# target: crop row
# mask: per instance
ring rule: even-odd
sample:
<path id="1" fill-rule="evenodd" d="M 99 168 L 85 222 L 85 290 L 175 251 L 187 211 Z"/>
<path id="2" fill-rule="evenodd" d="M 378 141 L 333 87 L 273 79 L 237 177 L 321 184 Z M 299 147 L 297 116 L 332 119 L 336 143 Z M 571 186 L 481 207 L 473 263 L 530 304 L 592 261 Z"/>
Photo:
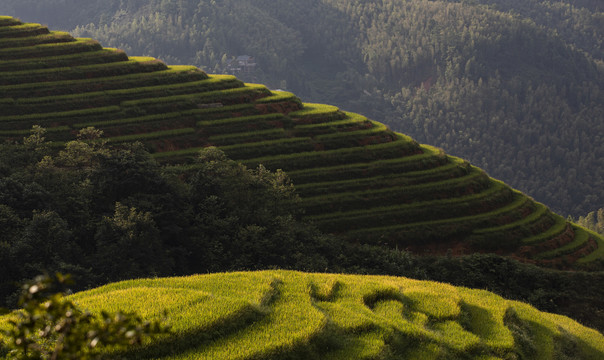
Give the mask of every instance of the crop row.
<path id="1" fill-rule="evenodd" d="M 537 244 L 559 235 L 566 229 L 566 220 L 560 216 L 555 214 L 549 214 L 555 218 L 555 223 L 545 231 L 543 231 L 539 234 L 524 238 L 521 242 L 525 245 L 532 245 Z"/>
<path id="2" fill-rule="evenodd" d="M 307 215 L 314 215 L 339 211 L 348 211 L 354 209 L 366 209 L 375 204 L 385 206 L 440 199 L 448 199 L 477 193 L 487 190 L 491 184 L 490 179 L 482 172 L 477 170 L 472 173 L 462 177 L 435 182 L 408 186 L 399 186 L 358 191 L 340 192 L 336 188 L 333 193 L 312 197 L 306 197 L 302 199 L 301 204 L 306 210 Z"/>
<path id="3" fill-rule="evenodd" d="M 347 233 L 348 237 L 360 240 L 364 242 L 372 242 L 379 238 L 383 241 L 390 239 L 393 245 L 400 244 L 401 239 L 409 242 L 418 241 L 424 241 L 436 239 L 453 239 L 460 236 L 464 237 L 470 234 L 475 227 L 488 226 L 500 222 L 502 218 L 512 218 L 517 217 L 524 211 L 533 209 L 535 203 L 527 197 L 517 192 L 514 195 L 514 200 L 508 204 L 483 213 L 443 219 L 424 221 L 419 220 L 410 224 L 405 223 L 401 224 L 395 222 L 391 225 L 375 226 L 370 225 L 365 228 L 351 231 Z"/>
<path id="4" fill-rule="evenodd" d="M 304 108 L 303 109 L 287 114 L 294 119 L 295 124 L 306 124 L 328 122 L 336 120 L 341 120 L 347 116 L 335 106 L 319 104 L 303 103 Z"/>
<path id="5" fill-rule="evenodd" d="M 44 44 L 26 47 L 0 49 L 0 59 L 7 60 L 11 59 L 34 58 L 40 57 L 79 53 L 91 51 L 97 51 L 103 48 L 96 40 L 83 38 L 79 38 L 75 40 L 77 41 L 62 43 Z"/>
<path id="6" fill-rule="evenodd" d="M 39 97 L 57 95 L 75 94 L 84 92 L 101 91 L 130 88 L 161 85 L 203 80 L 208 78 L 205 73 L 193 66 L 175 66 L 165 70 L 161 70 L 149 73 L 139 73 L 117 76 L 112 76 L 100 78 L 89 78 L 74 80 L 67 80 L 46 82 L 26 83 L 14 85 L 8 85 L 0 86 L 0 96 L 16 98 L 25 97 Z"/>
<path id="7" fill-rule="evenodd" d="M 295 126 L 295 133 L 299 136 L 314 136 L 343 131 L 352 131 L 360 129 L 364 129 L 372 127 L 373 125 L 366 117 L 355 114 L 355 116 L 350 116 L 342 120 L 312 124 L 298 125 Z"/>
<path id="8" fill-rule="evenodd" d="M 502 244 L 518 246 L 526 242 L 527 239 L 537 235 L 543 238 L 542 241 L 548 240 L 562 232 L 563 228 L 560 232 L 556 225 L 561 225 L 567 223 L 564 219 L 550 212 L 546 207 L 541 204 L 537 204 L 536 210 L 528 216 L 515 222 L 498 227 L 476 230 L 469 238 L 470 241 L 483 249 L 488 249 L 493 250 L 502 248 Z M 551 233 L 547 233 L 548 229 L 557 229 Z"/>
<path id="9" fill-rule="evenodd" d="M 454 163 L 429 169 L 396 174 L 382 174 L 370 177 L 366 176 L 351 178 L 344 180 L 313 182 L 300 184 L 294 175 L 289 174 L 296 184 L 296 190 L 303 196 L 314 196 L 336 192 L 345 191 L 351 191 L 372 188 L 377 188 L 395 186 L 407 186 L 438 181 L 460 177 L 468 174 L 469 169 L 463 168 Z M 385 166 L 383 170 L 389 170 Z"/>
<path id="10" fill-rule="evenodd" d="M 6 137 L 13 136 L 27 136 L 31 134 L 31 128 L 29 129 L 7 130 L 0 130 L 0 136 Z M 61 132 L 69 131 L 71 129 L 67 126 L 56 126 L 58 127 L 53 127 L 45 129 L 46 133 L 50 133 Z"/>
<path id="11" fill-rule="evenodd" d="M 241 104 L 237 105 L 227 106 L 222 107 L 202 109 L 196 109 L 166 113 L 162 113 L 142 116 L 130 117 L 124 112 L 117 113 L 118 116 L 105 115 L 104 119 L 111 119 L 109 120 L 104 120 L 88 121 L 74 124 L 73 128 L 81 128 L 89 126 L 99 127 L 120 126 L 135 124 L 148 123 L 163 121 L 173 121 L 187 119 L 194 121 L 200 117 L 206 117 L 210 114 L 221 111 L 233 115 L 236 113 L 249 112 L 253 112 L 254 108 L 252 104 Z M 79 116 L 78 110 L 73 112 Z M 117 110 L 122 108 L 114 106 Z M 96 115 L 94 119 L 100 119 Z M 83 118 L 83 120 L 90 118 Z"/>
<path id="12" fill-rule="evenodd" d="M 540 253 L 534 258 L 539 259 L 549 259 L 562 256 L 573 252 L 585 245 L 590 237 L 588 233 L 584 231 L 579 230 L 579 227 L 573 226 L 574 237 L 573 241 L 562 246 L 556 248 L 552 250 Z M 563 223 L 566 225 L 566 222 Z"/>
<path id="13" fill-rule="evenodd" d="M 279 113 L 270 113 L 272 114 L 245 116 L 219 119 L 218 120 L 200 121 L 196 124 L 203 130 L 204 134 L 229 134 L 249 131 L 251 129 L 257 130 L 264 129 L 268 129 L 276 127 L 278 122 L 282 123 L 278 127 L 282 128 L 287 119 L 283 114 Z"/>
<path id="14" fill-rule="evenodd" d="M 594 233 L 582 227 L 581 231 L 587 232 L 590 236 L 596 243 L 598 247 L 594 251 L 587 255 L 577 260 L 577 263 L 586 264 L 594 261 L 601 260 L 604 256 L 604 241 L 600 235 Z"/>
<path id="15" fill-rule="evenodd" d="M 246 85 L 247 86 L 222 90 L 211 91 L 195 94 L 177 95 L 158 98 L 149 98 L 137 100 L 124 101 L 121 105 L 126 108 L 129 107 L 143 107 L 150 112 L 168 112 L 186 109 L 203 108 L 203 106 L 210 104 L 224 105 L 228 105 L 246 102 L 251 102 L 269 93 L 269 91 L 265 86 L 259 85 Z"/>
<path id="16" fill-rule="evenodd" d="M 100 50 L 82 53 L 54 56 L 12 60 L 0 60 L 0 71 L 29 71 L 43 69 L 61 68 L 86 65 L 128 61 L 128 57 L 124 51 L 110 48 L 105 48 Z"/>
<path id="17" fill-rule="evenodd" d="M 261 156 L 270 153 L 278 152 L 279 153 L 291 153 L 307 151 L 314 146 L 309 138 L 287 138 L 283 139 L 271 140 L 253 143 L 239 144 L 219 147 L 230 157 L 238 160 L 256 156 Z M 203 148 L 191 148 L 181 150 L 156 153 L 152 156 L 161 161 L 171 161 L 176 159 L 189 158 L 199 152 Z"/>
<path id="18" fill-rule="evenodd" d="M 51 82 L 69 80 L 79 80 L 89 78 L 102 78 L 106 77 L 148 72 L 154 72 L 169 69 L 164 63 L 156 59 L 149 57 L 131 57 L 126 61 L 95 64 L 62 68 L 56 68 L 33 70 L 24 70 L 20 71 L 4 72 L 0 80 L 0 85 L 7 85 L 28 83 Z"/>
<path id="19" fill-rule="evenodd" d="M 20 25 L 23 23 L 22 22 L 15 18 L 10 16 L 0 16 L 0 25 L 1 27 L 10 26 Z"/>
<path id="20" fill-rule="evenodd" d="M 7 108 L 8 112 L 19 113 L 23 113 L 29 109 L 38 112 L 51 111 L 49 112 L 88 107 L 92 104 L 96 106 L 105 106 L 116 105 L 124 101 L 140 99 L 159 98 L 176 95 L 209 92 L 218 88 L 231 88 L 240 84 L 239 80 L 234 80 L 230 77 L 220 78 L 217 77 L 199 81 L 173 84 L 142 87 L 83 93 L 63 95 L 32 98 L 24 98 L 17 100 L 12 108 Z"/>
<path id="21" fill-rule="evenodd" d="M 378 206 L 349 211 L 340 211 L 307 217 L 308 220 L 312 221 L 322 228 L 334 232 L 347 232 L 357 229 L 368 229 L 393 225 L 398 226 L 411 223 L 439 219 L 452 219 L 485 213 L 506 205 L 513 201 L 513 191 L 502 183 L 493 181 L 492 186 L 488 189 L 479 193 L 452 198 L 413 202 L 408 204 L 393 205 L 384 207 Z"/>
<path id="22" fill-rule="evenodd" d="M 49 32 L 48 28 L 43 26 L 39 24 L 31 23 L 25 23 L 27 24 L 20 23 L 22 24 L 4 26 L 0 27 L 0 38 L 23 37 L 28 37 L 37 35 L 48 34 Z"/>
<path id="23" fill-rule="evenodd" d="M 53 112 L 13 116 L 0 116 L 0 128 L 8 128 L 13 129 L 16 127 L 25 128 L 29 128 L 33 125 L 40 125 L 46 127 L 52 126 L 57 124 L 66 125 L 72 125 L 74 122 L 87 120 L 94 121 L 100 119 L 108 119 L 121 117 L 123 114 L 119 106 L 110 106 L 106 107 L 98 107 L 86 109 L 82 109 L 59 112 Z"/>
<path id="24" fill-rule="evenodd" d="M 331 149 L 335 149 L 344 147 L 348 147 L 352 144 L 361 145 L 368 145 L 389 142 L 393 141 L 396 137 L 395 133 L 389 130 L 387 126 L 381 123 L 370 120 L 373 126 L 368 129 L 319 135 L 313 138 L 319 143 L 321 143 L 326 150 Z"/>
<path id="25" fill-rule="evenodd" d="M 321 167 L 339 165 L 354 162 L 365 162 L 380 159 L 389 159 L 417 154 L 421 152 L 418 144 L 410 138 L 404 135 L 398 134 L 398 141 L 366 146 L 354 146 L 332 150 L 303 152 L 296 154 L 266 156 L 248 160 L 243 163 L 249 166 L 254 167 L 261 163 L 270 169 L 281 169 L 286 171 L 316 167 Z"/>
<path id="26" fill-rule="evenodd" d="M 374 176 L 378 175 L 397 174 L 408 172 L 422 171 L 442 166 L 449 163 L 449 159 L 442 150 L 425 145 L 421 145 L 421 149 L 417 154 L 413 155 L 391 158 L 377 158 L 369 162 L 364 162 L 361 160 L 351 159 L 347 164 L 340 164 L 322 167 L 320 166 L 312 166 L 298 170 L 288 171 L 288 175 L 297 182 L 295 184 L 301 184 L 325 181 L 334 181 Z"/>
<path id="27" fill-rule="evenodd" d="M 161 139 L 196 133 L 194 128 L 179 128 L 153 132 L 132 134 L 126 135 L 107 138 L 106 139 L 108 142 L 117 143 L 139 141 L 162 138 Z"/>
<path id="28" fill-rule="evenodd" d="M 214 146 L 220 146 L 254 142 L 284 138 L 286 134 L 283 128 L 270 128 L 272 129 L 265 130 L 251 131 L 228 134 L 212 136 L 207 139 L 210 144 Z"/>
<path id="29" fill-rule="evenodd" d="M 22 38 L 0 38 L 0 48 L 22 47 L 43 44 L 65 42 L 71 42 L 76 40 L 67 32 L 56 32 L 54 31 L 47 34 L 30 37 Z"/>
<path id="30" fill-rule="evenodd" d="M 291 101 L 297 103 L 302 107 L 302 103 L 299 98 L 290 92 L 282 91 L 277 91 L 266 97 L 256 100 L 257 103 L 262 104 L 275 103 L 280 102 Z"/>

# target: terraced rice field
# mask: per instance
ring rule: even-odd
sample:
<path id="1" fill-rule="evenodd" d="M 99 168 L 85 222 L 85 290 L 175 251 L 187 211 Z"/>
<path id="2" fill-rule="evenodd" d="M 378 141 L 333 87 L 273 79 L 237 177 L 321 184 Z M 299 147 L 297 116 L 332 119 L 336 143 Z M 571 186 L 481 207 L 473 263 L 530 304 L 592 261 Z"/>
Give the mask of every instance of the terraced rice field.
<path id="1" fill-rule="evenodd" d="M 343 236 L 355 242 L 377 244 L 424 253 L 443 253 L 499 252 L 529 262 L 559 268 L 589 266 L 604 258 L 604 239 L 572 224 L 526 196 L 491 178 L 481 170 L 434 147 L 419 144 L 407 136 L 390 130 L 385 125 L 329 105 L 303 103 L 292 93 L 272 91 L 260 84 L 245 84 L 229 75 L 209 75 L 192 66 L 169 66 L 153 58 L 128 57 L 123 51 L 103 48 L 95 40 L 71 38 L 68 34 L 50 31 L 39 24 L 26 24 L 5 16 L 0 22 L 0 140 L 19 141 L 34 124 L 48 128 L 47 138 L 58 148 L 75 137 L 78 130 L 90 126 L 103 130 L 110 143 L 143 141 L 158 161 L 185 172 L 196 167 L 191 161 L 202 147 L 217 146 L 232 158 L 253 167 L 263 163 L 268 169 L 285 169 L 297 186 L 307 218 L 323 230 Z"/>
<path id="2" fill-rule="evenodd" d="M 119 357 L 129 359 L 268 359 L 473 359 L 490 360 L 519 358 L 532 359 L 600 359 L 604 357 L 604 337 L 596 331 L 587 328 L 566 317 L 541 312 L 526 304 L 507 300 L 486 291 L 455 287 L 447 284 L 395 277 L 321 274 L 314 274 L 286 271 L 264 271 L 258 272 L 200 275 L 179 278 L 145 279 L 115 283 L 69 297 L 81 308 L 93 312 L 136 311 L 146 319 L 163 318 L 172 327 L 171 333 Z M 6 325 L 6 317 L 0 318 L 0 328 Z"/>

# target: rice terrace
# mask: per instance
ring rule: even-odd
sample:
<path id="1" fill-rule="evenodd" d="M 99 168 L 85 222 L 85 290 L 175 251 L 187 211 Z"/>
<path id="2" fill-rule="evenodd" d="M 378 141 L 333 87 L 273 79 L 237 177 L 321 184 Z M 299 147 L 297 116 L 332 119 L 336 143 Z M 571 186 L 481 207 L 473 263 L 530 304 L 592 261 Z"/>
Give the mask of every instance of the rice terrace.
<path id="1" fill-rule="evenodd" d="M 416 254 L 460 256 L 476 253 L 493 253 L 545 268 L 577 271 L 603 270 L 604 238 L 569 221 L 524 194 L 489 176 L 482 170 L 435 147 L 422 144 L 364 116 L 324 104 L 304 103 L 291 92 L 271 90 L 262 85 L 243 83 L 234 76 L 208 74 L 192 66 L 169 66 L 154 58 L 129 56 L 119 49 L 104 48 L 94 39 L 73 38 L 70 34 L 5 16 L 0 17 L 0 141 L 21 141 L 35 125 L 47 129 L 46 138 L 57 152 L 81 130 L 90 127 L 101 130 L 110 146 L 139 141 L 169 171 L 186 174 L 200 166 L 191 160 L 204 148 L 216 146 L 230 158 L 252 168 L 262 165 L 273 172 L 281 168 L 291 178 L 305 212 L 303 219 L 316 225 L 321 230 L 355 243 L 409 251 Z M 524 303 L 508 300 L 488 292 L 398 277 L 318 274 L 277 270 L 124 281 L 73 295 L 72 299 L 81 307 L 96 312 L 121 309 L 137 311 L 144 317 L 157 318 L 167 309 L 173 332 L 133 352 L 120 354 L 127 358 L 150 359 L 552 359 L 557 358 L 604 359 L 604 336 L 568 318 L 539 311 Z"/>

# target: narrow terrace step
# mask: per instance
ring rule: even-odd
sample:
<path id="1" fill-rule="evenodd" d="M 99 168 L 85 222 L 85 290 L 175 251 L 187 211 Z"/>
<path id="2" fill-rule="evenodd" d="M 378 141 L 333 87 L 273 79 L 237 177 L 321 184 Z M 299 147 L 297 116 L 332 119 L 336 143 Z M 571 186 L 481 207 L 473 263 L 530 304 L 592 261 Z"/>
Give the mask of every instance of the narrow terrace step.
<path id="1" fill-rule="evenodd" d="M 341 211 L 349 211 L 355 209 L 364 209 L 368 211 L 377 204 L 379 206 L 399 205 L 417 202 L 428 201 L 436 199 L 450 199 L 481 192 L 490 187 L 491 183 L 489 178 L 484 172 L 476 170 L 466 175 L 458 178 L 416 185 L 387 187 L 360 191 L 340 192 L 338 188 L 334 189 L 332 193 L 311 197 L 303 197 L 301 203 L 309 216 Z"/>
<path id="2" fill-rule="evenodd" d="M 23 23 L 22 22 L 15 18 L 10 16 L 0 16 L 0 27 L 11 26 L 20 25 Z"/>
<path id="3" fill-rule="evenodd" d="M 68 33 L 66 32 L 55 31 L 49 32 L 51 33 L 29 37 L 21 38 L 0 38 L 0 49 L 8 48 L 12 48 L 32 46 L 43 44 L 60 43 L 69 42 L 73 42 L 77 40 Z"/>
<path id="4" fill-rule="evenodd" d="M 87 78 L 75 80 L 68 80 L 44 82 L 28 83 L 12 85 L 4 85 L 0 86 L 0 97 L 10 97 L 14 99 L 21 98 L 29 98 L 83 93 L 84 92 L 104 91 L 138 87 L 163 85 L 203 80 L 208 78 L 207 74 L 193 66 L 172 66 L 165 70 L 161 70 L 153 72 L 135 73 L 127 75 L 123 75 L 94 78 Z"/>
<path id="5" fill-rule="evenodd" d="M 114 119 L 127 116 L 119 106 L 109 106 L 103 107 L 56 112 L 39 113 L 35 114 L 22 115 L 0 116 L 0 129 L 28 129 L 35 125 L 39 125 L 48 128 L 65 125 L 70 126 L 78 122 L 85 121 L 89 121 L 93 122 L 100 119 Z"/>
<path id="6" fill-rule="evenodd" d="M 22 23 L 18 24 L 10 25 L 0 27 L 0 38 L 12 38 L 29 37 L 37 35 L 48 34 L 49 32 L 48 28 L 39 24 L 33 23 Z"/>
<path id="7" fill-rule="evenodd" d="M 167 70 L 168 68 L 164 63 L 156 59 L 148 57 L 131 57 L 126 61 L 105 63 L 77 66 L 66 68 L 56 68 L 33 70 L 3 72 L 0 81 L 0 85 L 17 85 L 27 83 L 52 82 L 70 80 L 76 80 L 117 76 L 139 73 Z"/>
<path id="8" fill-rule="evenodd" d="M 81 53 L 91 51 L 97 51 L 102 49 L 102 46 L 95 40 L 83 38 L 79 38 L 75 40 L 77 41 L 62 43 L 44 44 L 26 47 L 6 48 L 0 49 L 0 60 L 11 60 L 27 58 L 35 58 L 48 56 L 52 56 Z"/>
<path id="9" fill-rule="evenodd" d="M 441 149 L 425 145 L 421 145 L 419 154 L 388 159 L 377 159 L 373 161 L 365 162 L 358 162 L 353 159 L 348 163 L 342 165 L 324 166 L 311 164 L 306 168 L 299 170 L 287 171 L 290 178 L 294 180 L 297 186 L 310 183 L 340 181 L 384 175 L 393 175 L 413 177 L 416 176 L 421 177 L 423 172 L 426 171 L 426 175 L 430 176 L 428 172 L 433 171 L 439 171 L 434 169 L 446 165 L 460 167 L 466 174 L 469 169 L 468 163 L 456 158 L 447 157 Z"/>
<path id="10" fill-rule="evenodd" d="M 473 215 L 443 219 L 400 224 L 395 220 L 399 218 L 395 216 L 390 225 L 359 228 L 342 234 L 348 238 L 366 243 L 374 243 L 379 242 L 393 247 L 413 245 L 416 241 L 420 242 L 448 239 L 462 239 L 468 236 L 474 228 L 501 222 L 501 218 L 513 218 L 534 206 L 533 201 L 516 191 L 514 200 L 508 204 L 488 212 Z M 386 219 L 387 214 L 382 214 L 383 218 Z M 387 225 L 387 220 L 381 222 Z"/>
<path id="11" fill-rule="evenodd" d="M 575 252 L 586 244 L 589 238 L 589 233 L 582 231 L 575 231 L 574 227 L 567 223 L 566 226 L 566 230 L 553 240 L 561 239 L 556 243 L 552 244 L 551 249 L 546 248 L 533 257 L 536 259 L 550 259 Z M 565 243 L 562 239 L 569 238 L 570 240 Z"/>
<path id="12" fill-rule="evenodd" d="M 507 244 L 514 243 L 519 247 L 527 239 L 537 235 L 541 236 L 549 230 L 555 227 L 560 221 L 560 217 L 552 213 L 543 205 L 538 203 L 536 210 L 528 216 L 515 222 L 501 226 L 483 229 L 476 229 L 469 238 L 472 242 L 482 248 L 498 248 L 498 244 Z M 543 239 L 543 241 L 550 240 L 553 236 Z"/>
<path id="13" fill-rule="evenodd" d="M 270 95 L 270 91 L 263 85 L 252 85 L 246 84 L 245 86 L 205 92 L 194 94 L 177 95 L 164 97 L 160 99 L 154 98 L 126 101 L 122 102 L 122 106 L 131 108 L 135 107 L 148 109 L 149 112 L 168 112 L 176 110 L 204 109 L 208 107 L 217 107 L 245 103 L 250 103 L 259 98 Z"/>
<path id="14" fill-rule="evenodd" d="M 100 50 L 82 53 L 62 55 L 10 60 L 0 60 L 0 71 L 28 71 L 45 69 L 62 68 L 116 62 L 128 61 L 128 57 L 124 51 L 110 48 L 104 48 Z"/>
<path id="15" fill-rule="evenodd" d="M 468 173 L 468 170 L 460 167 L 456 164 L 453 163 L 431 169 L 431 171 L 425 170 L 410 172 L 411 173 L 381 175 L 370 177 L 359 177 L 346 180 L 318 182 L 309 182 L 300 184 L 295 180 L 296 178 L 288 174 L 292 178 L 296 184 L 296 189 L 299 194 L 304 197 L 308 197 L 331 194 L 336 190 L 339 192 L 365 190 L 372 188 L 374 189 L 397 186 L 407 186 L 456 178 L 460 177 Z"/>
<path id="16" fill-rule="evenodd" d="M 238 80 L 233 81 L 233 77 L 227 76 L 223 79 L 218 77 L 204 80 L 166 85 L 139 87 L 123 89 L 53 96 L 34 98 L 25 98 L 17 100 L 12 107 L 7 107 L 7 112 L 20 114 L 26 111 L 45 112 L 66 111 L 70 109 L 74 109 L 87 108 L 95 106 L 109 106 L 122 104 L 140 100 L 144 103 L 148 101 L 155 102 L 178 95 L 203 97 L 205 95 L 221 88 L 231 89 L 241 84 Z"/>
<path id="17" fill-rule="evenodd" d="M 604 257 L 604 238 L 600 235 L 589 230 L 582 228 L 581 229 L 589 234 L 588 244 L 591 242 L 591 247 L 592 251 L 587 251 L 584 253 L 577 259 L 577 263 L 583 265 L 588 265 L 593 262 L 600 260 Z"/>
<path id="18" fill-rule="evenodd" d="M 354 162 L 365 163 L 369 161 L 390 159 L 414 155 L 423 155 L 422 150 L 416 142 L 405 135 L 400 134 L 396 134 L 396 141 L 371 145 L 350 146 L 333 150 L 317 151 L 312 151 L 295 154 L 285 155 L 276 155 L 261 157 L 244 161 L 247 166 L 255 167 L 259 164 L 263 164 L 269 169 L 275 170 L 280 169 L 287 171 L 316 167 L 336 166 Z M 426 155 L 425 158 L 429 158 L 432 155 Z"/>
<path id="19" fill-rule="evenodd" d="M 346 114 L 338 109 L 337 107 L 329 105 L 308 103 L 303 103 L 303 108 L 298 111 L 287 114 L 293 119 L 294 123 L 298 125 L 311 124 L 315 124 L 340 120 L 346 118 Z"/>
<path id="20" fill-rule="evenodd" d="M 307 216 L 306 219 L 312 221 L 321 228 L 336 233 L 343 233 L 355 230 L 392 226 L 397 226 L 419 222 L 460 218 L 466 219 L 466 217 L 491 212 L 510 204 L 515 200 L 514 192 L 506 185 L 497 181 L 492 181 L 492 186 L 488 189 L 479 193 L 448 199 L 441 199 L 426 201 L 420 201 L 406 204 L 387 206 L 383 207 L 378 204 L 361 209 L 329 213 L 313 216 Z"/>
<path id="21" fill-rule="evenodd" d="M 334 133 L 361 130 L 366 130 L 371 128 L 375 125 L 364 116 L 358 114 L 348 113 L 344 119 L 325 122 L 313 124 L 295 125 L 294 132 L 297 136 L 315 136 Z"/>

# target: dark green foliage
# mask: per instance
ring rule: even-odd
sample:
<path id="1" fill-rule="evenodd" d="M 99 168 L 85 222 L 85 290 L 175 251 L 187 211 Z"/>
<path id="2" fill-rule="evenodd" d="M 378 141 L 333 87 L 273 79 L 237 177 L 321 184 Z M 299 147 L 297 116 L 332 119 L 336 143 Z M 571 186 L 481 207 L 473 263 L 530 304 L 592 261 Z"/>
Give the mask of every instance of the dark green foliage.
<path id="1" fill-rule="evenodd" d="M 62 291 L 71 284 L 69 277 L 58 274 L 54 277 L 39 276 L 33 281 L 25 283 L 22 287 L 18 306 L 22 308 L 9 322 L 11 327 L 3 332 L 5 343 L 0 343 L 0 354 L 12 360 L 33 360 L 46 359 L 77 360 L 100 359 L 107 350 L 121 350 L 133 345 L 140 345 L 144 339 L 166 333 L 169 329 L 158 321 L 150 322 L 144 321 L 135 314 L 123 313 L 110 314 L 103 311 L 100 316 L 81 311 L 72 301 L 65 299 Z"/>
<path id="2" fill-rule="evenodd" d="M 250 268 L 308 266 L 315 270 L 325 268 L 323 258 L 311 259 L 305 247 L 320 240 L 322 235 L 300 224 L 297 195 L 282 172 L 271 173 L 262 166 L 254 171 L 227 159 L 224 153 L 214 148 L 204 149 L 195 170 L 185 175 L 167 172 L 155 162 L 141 144 L 125 144 L 111 148 L 100 137 L 100 131 L 90 128 L 81 129 L 78 140 L 70 142 L 57 154 L 51 152 L 45 142 L 43 129 L 35 128 L 36 132 L 26 139 L 23 145 L 2 145 L 0 149 L 0 223 L 5 231 L 0 234 L 0 258 L 4 260 L 0 281 L 2 302 L 14 300 L 11 284 L 15 281 L 32 277 L 41 271 L 75 273 L 83 287 L 128 278 Z"/>

